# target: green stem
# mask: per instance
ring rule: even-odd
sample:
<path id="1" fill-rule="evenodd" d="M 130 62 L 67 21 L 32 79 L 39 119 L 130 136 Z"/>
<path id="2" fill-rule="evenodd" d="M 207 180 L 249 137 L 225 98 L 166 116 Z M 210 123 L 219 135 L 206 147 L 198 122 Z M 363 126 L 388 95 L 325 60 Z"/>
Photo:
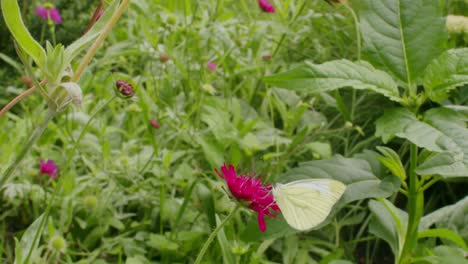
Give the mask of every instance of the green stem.
<path id="1" fill-rule="evenodd" d="M 90 117 L 85 125 L 81 131 L 77 139 L 74 143 L 71 154 L 72 155 L 74 154 L 77 148 L 77 147 L 82 139 L 88 127 L 97 115 L 100 112 L 112 102 L 117 96 L 115 95 L 113 95 L 110 99 L 103 104 L 99 109 L 95 111 L 91 117 Z M 72 158 L 69 158 L 64 168 L 68 168 L 68 167 L 72 160 Z"/>
<path id="2" fill-rule="evenodd" d="M 131 0 L 123 0 L 122 2 L 116 11 L 112 16 L 109 22 L 103 28 L 102 32 L 96 40 L 88 50 L 80 64 L 75 72 L 75 73 L 71 79 L 72 83 L 78 81 L 85 69 L 88 65 L 91 60 L 108 35 L 113 27 L 115 25 L 127 6 Z"/>
<path id="3" fill-rule="evenodd" d="M 237 205 L 230 213 L 216 228 L 211 234 L 208 239 L 203 246 L 194 263 L 194 264 L 198 264 L 202 261 L 203 257 L 205 254 L 210 245 L 219 232 L 224 226 L 235 214 L 241 206 L 239 205 Z"/>
<path id="4" fill-rule="evenodd" d="M 13 163 L 7 168 L 3 175 L 0 179 L 0 188 L 7 182 L 12 175 L 15 170 L 19 167 L 22 161 L 31 148 L 35 145 L 35 143 L 42 134 L 47 127 L 50 120 L 52 120 L 56 113 L 49 111 L 46 116 L 42 123 L 36 129 L 31 135 L 29 139 L 23 146 Z"/>
<path id="5" fill-rule="evenodd" d="M 399 259 L 399 263 L 410 263 L 411 256 L 413 253 L 417 246 L 418 230 L 420 220 L 423 214 L 424 202 L 424 194 L 419 185 L 420 185 L 418 176 L 415 171 L 417 166 L 418 153 L 418 149 L 416 145 L 411 144 L 410 149 L 410 169 L 409 174 L 408 207 L 408 215 L 409 213 L 408 224 L 406 234 L 405 243 L 401 254 Z"/>
<path id="6" fill-rule="evenodd" d="M 356 35 L 357 47 L 357 59 L 360 60 L 361 58 L 361 40 L 360 33 L 359 20 L 356 14 L 352 8 L 350 7 L 348 3 L 345 3 L 344 5 L 348 10 L 351 14 L 353 18 L 355 26 Z"/>
<path id="7" fill-rule="evenodd" d="M 46 221 L 49 215 L 53 202 L 60 187 L 58 183 L 55 187 L 53 194 L 50 199 L 43 217 L 41 220 L 38 230 L 37 230 L 33 240 L 33 242 L 30 248 L 27 256 L 24 262 L 24 263 L 28 263 L 36 243 L 38 240 L 41 234 Z"/>

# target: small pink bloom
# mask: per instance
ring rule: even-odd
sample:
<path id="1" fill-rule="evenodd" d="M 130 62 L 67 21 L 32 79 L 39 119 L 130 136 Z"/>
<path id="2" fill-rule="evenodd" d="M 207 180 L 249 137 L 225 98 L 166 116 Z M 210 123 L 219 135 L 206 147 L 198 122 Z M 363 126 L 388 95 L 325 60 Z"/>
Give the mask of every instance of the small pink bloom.
<path id="1" fill-rule="evenodd" d="M 207 63 L 207 66 L 210 71 L 215 71 L 217 66 L 216 65 L 215 63 L 210 61 L 210 62 Z"/>
<path id="2" fill-rule="evenodd" d="M 62 18 L 60 14 L 58 9 L 55 8 L 51 8 L 49 11 L 49 13 L 51 20 L 55 22 L 55 24 L 60 24 L 62 22 Z"/>
<path id="3" fill-rule="evenodd" d="M 57 175 L 58 167 L 54 162 L 53 160 L 49 160 L 45 161 L 41 160 L 40 163 L 40 173 L 44 174 L 48 174 L 52 179 L 57 179 L 58 177 Z"/>
<path id="4" fill-rule="evenodd" d="M 249 204 L 248 208 L 258 213 L 257 219 L 259 227 L 263 233 L 266 229 L 266 225 L 264 217 L 266 215 L 273 218 L 277 217 L 272 212 L 280 212 L 278 205 L 277 205 L 271 192 L 272 188 L 270 185 L 261 183 L 260 179 L 243 175 L 237 175 L 233 165 L 229 165 L 229 167 L 222 165 L 220 173 L 216 168 L 215 171 L 221 178 L 225 180 L 232 195 L 238 200 L 248 202 Z"/>
<path id="5" fill-rule="evenodd" d="M 35 14 L 40 17 L 41 17 L 42 20 L 47 20 L 50 16 L 50 18 L 55 24 L 59 24 L 62 22 L 62 18 L 60 14 L 58 9 L 54 8 L 41 7 L 37 7 L 35 10 Z"/>
<path id="6" fill-rule="evenodd" d="M 259 7 L 265 12 L 270 13 L 275 13 L 275 9 L 274 7 L 269 1 L 265 0 L 258 0 Z"/>
<path id="7" fill-rule="evenodd" d="M 129 83 L 123 80 L 117 80 L 116 83 L 116 88 L 122 97 L 127 98 L 133 97 L 135 95 L 133 86 Z"/>
<path id="8" fill-rule="evenodd" d="M 96 16 L 96 20 L 99 20 L 104 13 L 104 10 L 102 9 L 100 9 L 97 14 Z"/>
<path id="9" fill-rule="evenodd" d="M 160 127 L 160 125 L 155 119 L 151 119 L 150 122 L 151 126 L 157 129 L 161 128 Z"/>
<path id="10" fill-rule="evenodd" d="M 35 10 L 35 14 L 40 17 L 41 17 L 42 20 L 47 20 L 48 13 L 46 8 L 44 7 L 37 7 Z"/>

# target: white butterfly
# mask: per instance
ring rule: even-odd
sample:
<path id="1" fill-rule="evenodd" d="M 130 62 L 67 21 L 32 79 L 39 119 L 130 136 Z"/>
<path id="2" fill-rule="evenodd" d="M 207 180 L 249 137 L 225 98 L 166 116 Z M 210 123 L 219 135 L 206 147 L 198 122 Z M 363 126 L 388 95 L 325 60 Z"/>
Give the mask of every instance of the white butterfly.
<path id="1" fill-rule="evenodd" d="M 308 179 L 291 182 L 286 184 L 277 184 L 273 189 L 273 195 L 284 217 L 289 225 L 294 228 L 302 231 L 310 229 L 318 225 L 326 219 L 335 203 L 340 199 L 346 188 L 344 184 L 338 181 L 329 179 Z"/>

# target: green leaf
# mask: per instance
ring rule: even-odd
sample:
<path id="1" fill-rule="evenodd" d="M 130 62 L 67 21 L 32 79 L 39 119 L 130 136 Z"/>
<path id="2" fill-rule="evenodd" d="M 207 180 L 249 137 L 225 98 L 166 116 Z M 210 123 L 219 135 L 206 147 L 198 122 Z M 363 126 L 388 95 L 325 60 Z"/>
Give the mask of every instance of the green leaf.
<path id="1" fill-rule="evenodd" d="M 360 20 L 360 24 L 364 45 L 364 52 L 373 65 L 391 73 L 404 83 L 412 83 L 420 77 L 428 64 L 443 52 L 448 37 L 445 28 L 445 19 L 442 13 L 442 9 L 439 5 L 439 1 L 429 0 L 384 0 L 380 1 L 370 0 L 363 0 L 358 2 L 358 12 Z"/>
<path id="2" fill-rule="evenodd" d="M 150 234 L 149 237 L 149 241 L 147 241 L 147 245 L 158 250 L 162 252 L 175 252 L 179 249 L 179 245 L 175 242 L 167 238 L 166 236 L 158 234 Z"/>
<path id="3" fill-rule="evenodd" d="M 395 137 L 407 139 L 419 147 L 427 149 L 436 152 L 443 152 L 448 151 L 454 153 L 460 153 L 460 148 L 452 138 L 436 127 L 434 127 L 427 123 L 418 120 L 416 116 L 408 110 L 404 108 L 394 108 L 385 111 L 384 115 L 376 121 L 376 131 L 375 133 L 377 137 L 382 137 L 383 142 L 386 143 Z"/>
<path id="4" fill-rule="evenodd" d="M 432 237 L 446 239 L 451 241 L 466 251 L 468 251 L 468 248 L 464 240 L 458 234 L 451 230 L 446 228 L 439 228 L 435 229 L 431 229 L 425 230 L 418 232 L 418 238 L 423 238 Z"/>
<path id="5" fill-rule="evenodd" d="M 461 264 L 467 264 L 468 262 L 468 261 L 465 257 L 465 253 L 462 249 L 441 245 L 443 246 L 438 246 L 432 249 L 432 253 L 435 255 L 429 256 L 422 258 L 426 261 L 432 264 L 454 263 Z"/>
<path id="6" fill-rule="evenodd" d="M 223 258 L 223 263 L 230 264 L 236 264 L 235 257 L 231 251 L 231 249 L 230 251 L 231 246 L 226 236 L 225 231 L 226 226 L 225 226 L 218 232 L 217 237 L 218 242 L 220 246 Z M 221 221 L 218 215 L 216 215 L 216 225 L 220 225 Z"/>
<path id="7" fill-rule="evenodd" d="M 421 220 L 419 228 L 420 230 L 424 230 L 429 228 L 434 225 L 438 228 L 448 228 L 452 230 L 461 236 L 466 241 L 468 241 L 468 218 L 465 216 L 468 215 L 468 196 L 463 199 L 452 205 L 450 205 L 440 208 L 433 212 L 423 217 Z"/>
<path id="8" fill-rule="evenodd" d="M 386 147 L 377 147 L 377 149 L 384 155 L 379 157 L 378 156 L 378 160 L 396 176 L 400 178 L 404 182 L 407 176 L 405 170 L 401 161 L 397 153 L 391 149 Z"/>
<path id="9" fill-rule="evenodd" d="M 261 232 L 259 228 L 257 219 L 257 215 L 253 215 L 249 219 L 247 223 L 246 228 L 242 231 L 240 236 L 243 241 L 248 242 L 261 241 L 283 237 L 297 233 L 297 231 L 290 227 L 286 222 L 283 216 L 279 215 L 275 218 L 265 217 L 266 224 L 267 228 L 265 232 Z"/>
<path id="10" fill-rule="evenodd" d="M 44 214 L 43 214 L 37 218 L 26 230 L 21 238 L 20 242 L 16 243 L 15 252 L 16 256 L 15 257 L 15 264 L 21 264 L 27 259 L 22 259 L 27 257 L 28 253 L 32 250 L 31 258 L 32 257 L 34 256 L 34 251 L 38 248 L 39 242 L 39 238 L 36 242 L 34 246 L 33 243 L 34 239 L 36 235 L 36 234 L 39 230 L 41 222 L 44 217 Z"/>
<path id="11" fill-rule="evenodd" d="M 119 5 L 120 1 L 114 0 L 111 5 L 107 7 L 104 13 L 88 32 L 84 35 L 75 41 L 70 45 L 66 48 L 65 53 L 67 61 L 67 64 L 71 62 L 78 54 L 100 35 L 101 31 L 110 19 Z"/>
<path id="12" fill-rule="evenodd" d="M 468 48 L 464 48 L 462 49 L 455 49 L 447 51 L 435 60 L 430 63 L 426 69 L 423 81 L 425 91 L 431 100 L 439 102 L 448 97 L 448 92 L 458 87 L 468 83 Z"/>
<path id="13" fill-rule="evenodd" d="M 351 87 L 355 89 L 367 89 L 381 94 L 392 100 L 399 102 L 400 100 L 397 84 L 393 80 L 391 76 L 384 72 L 376 69 L 371 65 L 364 61 L 353 62 L 348 60 L 336 60 L 317 65 L 307 62 L 303 66 L 281 73 L 264 78 L 265 82 L 271 85 L 289 89 L 311 93 L 320 93 L 334 90 L 345 87 Z"/>
<path id="14" fill-rule="evenodd" d="M 46 56 L 45 51 L 37 41 L 33 38 L 28 30 L 24 24 L 21 15 L 20 9 L 18 5 L 17 0 L 1 0 L 1 6 L 4 19 L 7 26 L 10 31 L 20 47 L 30 56 L 39 67 L 39 68 L 43 68 Z"/>
<path id="15" fill-rule="evenodd" d="M 372 218 L 369 226 L 369 230 L 371 233 L 384 240 L 389 244 L 396 258 L 399 256 L 403 247 L 406 232 L 407 218 L 407 213 L 397 208 L 387 200 L 380 199 L 379 201 L 371 200 L 369 203 L 369 207 L 372 213 Z"/>
<path id="16" fill-rule="evenodd" d="M 418 166 L 416 172 L 422 175 L 431 175 L 436 174 L 445 177 L 468 177 L 468 130 L 466 126 L 466 118 L 461 114 L 450 109 L 442 108 L 435 108 L 425 113 L 424 121 L 443 133 L 446 137 L 450 139 L 450 143 L 451 147 L 449 152 L 440 153 L 431 158 L 428 159 L 423 163 Z"/>

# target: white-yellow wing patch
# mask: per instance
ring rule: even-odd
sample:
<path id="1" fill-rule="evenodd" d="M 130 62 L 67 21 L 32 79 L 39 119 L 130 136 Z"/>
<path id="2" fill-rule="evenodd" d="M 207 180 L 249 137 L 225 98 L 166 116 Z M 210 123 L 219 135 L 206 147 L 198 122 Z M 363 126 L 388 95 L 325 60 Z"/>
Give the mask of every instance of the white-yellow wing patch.
<path id="1" fill-rule="evenodd" d="M 329 179 L 309 179 L 296 181 L 285 184 L 277 184 L 273 190 L 273 194 L 278 205 L 284 217 L 289 225 L 294 228 L 301 231 L 310 229 L 318 225 L 326 219 L 334 205 L 340 199 L 346 188 L 344 184 L 338 181 Z"/>

